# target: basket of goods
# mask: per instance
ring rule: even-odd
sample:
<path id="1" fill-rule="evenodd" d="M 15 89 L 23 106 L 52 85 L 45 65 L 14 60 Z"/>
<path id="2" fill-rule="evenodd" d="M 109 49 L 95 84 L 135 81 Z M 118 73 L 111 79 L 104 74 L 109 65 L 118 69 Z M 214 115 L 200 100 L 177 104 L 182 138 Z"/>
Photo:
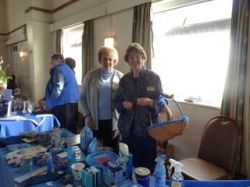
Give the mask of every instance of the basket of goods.
<path id="1" fill-rule="evenodd" d="M 167 97 L 162 96 L 159 98 L 160 102 L 164 105 L 164 108 L 160 115 L 161 122 L 152 125 L 148 127 L 148 131 L 151 137 L 159 141 L 166 141 L 175 137 L 176 136 L 182 135 L 184 131 L 188 125 L 189 121 L 189 118 L 185 115 L 183 113 L 179 104 L 171 97 L 167 96 Z M 177 107 L 179 114 L 180 112 L 180 117 L 176 119 L 172 118 L 172 113 L 169 107 L 168 106 L 168 100 L 171 100 Z"/>

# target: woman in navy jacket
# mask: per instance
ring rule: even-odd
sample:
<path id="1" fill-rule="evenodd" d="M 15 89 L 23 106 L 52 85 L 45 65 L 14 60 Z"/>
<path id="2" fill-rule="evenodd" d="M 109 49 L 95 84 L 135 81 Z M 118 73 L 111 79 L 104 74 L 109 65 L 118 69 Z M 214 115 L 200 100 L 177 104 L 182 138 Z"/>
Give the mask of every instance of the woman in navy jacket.
<path id="1" fill-rule="evenodd" d="M 117 109 L 120 114 L 118 122 L 118 127 L 122 137 L 122 141 L 128 145 L 130 151 L 133 155 L 133 163 L 135 167 L 142 166 L 146 167 L 153 172 L 154 167 L 155 163 L 154 160 L 156 156 L 156 141 L 150 137 L 148 133 L 147 128 L 151 123 L 157 123 L 159 120 L 158 115 L 162 110 L 162 105 L 158 99 L 162 92 L 160 77 L 152 71 L 145 69 L 144 64 L 147 59 L 147 55 L 141 45 L 137 43 L 133 43 L 127 48 L 125 56 L 125 60 L 131 68 L 131 72 L 128 73 L 121 78 L 119 85 L 118 98 L 116 106 Z"/>

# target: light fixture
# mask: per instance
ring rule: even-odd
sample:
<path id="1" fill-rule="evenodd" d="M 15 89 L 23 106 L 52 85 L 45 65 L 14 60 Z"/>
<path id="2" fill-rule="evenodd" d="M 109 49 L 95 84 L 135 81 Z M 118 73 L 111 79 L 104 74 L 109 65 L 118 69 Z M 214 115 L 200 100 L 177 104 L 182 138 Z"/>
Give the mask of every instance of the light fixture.
<path id="1" fill-rule="evenodd" d="M 20 58 L 24 58 L 27 54 L 26 52 L 20 51 L 19 52 L 19 56 Z"/>
<path id="2" fill-rule="evenodd" d="M 114 47 L 115 45 L 115 37 L 113 36 L 109 36 L 111 37 L 105 37 L 104 40 L 104 46 L 110 47 Z"/>

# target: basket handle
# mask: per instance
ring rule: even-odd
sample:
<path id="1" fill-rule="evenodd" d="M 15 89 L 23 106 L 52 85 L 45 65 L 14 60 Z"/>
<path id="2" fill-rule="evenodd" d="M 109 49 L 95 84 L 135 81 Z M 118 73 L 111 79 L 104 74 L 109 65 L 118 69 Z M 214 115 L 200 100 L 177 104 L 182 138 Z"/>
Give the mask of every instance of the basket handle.
<path id="1" fill-rule="evenodd" d="M 178 102 L 174 99 L 174 95 L 170 95 L 162 93 L 164 94 L 161 95 L 167 99 L 170 99 L 172 101 L 176 104 L 178 109 L 182 116 L 184 116 L 183 111 L 182 111 L 180 106 Z"/>

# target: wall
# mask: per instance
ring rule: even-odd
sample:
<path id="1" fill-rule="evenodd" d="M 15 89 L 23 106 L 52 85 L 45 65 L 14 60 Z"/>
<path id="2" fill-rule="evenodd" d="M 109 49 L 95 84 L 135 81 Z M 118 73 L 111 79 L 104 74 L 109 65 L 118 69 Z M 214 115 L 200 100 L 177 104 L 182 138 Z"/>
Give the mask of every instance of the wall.
<path id="1" fill-rule="evenodd" d="M 6 44 L 7 36 L 3 34 L 6 33 L 7 29 L 6 19 L 5 2 L 4 0 L 0 0 L 0 56 L 2 56 L 5 63 L 7 60 L 7 51 L 5 46 Z"/>
<path id="2" fill-rule="evenodd" d="M 8 47 L 8 57 L 7 61 L 11 66 L 10 74 L 16 74 L 17 80 L 21 89 L 22 93 L 27 97 L 35 102 L 39 99 L 44 96 L 44 92 L 45 86 L 49 76 L 49 68 L 50 56 L 52 52 L 52 34 L 49 30 L 49 25 L 52 21 L 53 17 L 51 14 L 39 11 L 33 11 L 25 12 L 30 7 L 38 7 L 46 9 L 53 9 L 53 5 L 52 1 L 48 0 L 5 0 L 6 4 L 6 8 L 7 32 L 9 32 L 8 37 L 7 43 Z M 19 56 L 19 51 L 25 52 L 26 56 L 22 60 Z M 17 50 L 14 51 L 12 47 L 16 47 Z"/>
<path id="3" fill-rule="evenodd" d="M 31 21 L 28 25 L 28 46 L 29 44 L 28 54 L 30 63 L 29 66 L 32 71 L 30 71 L 30 84 L 31 88 L 33 88 L 31 97 L 34 102 L 38 101 L 39 99 L 44 97 L 46 84 L 49 78 L 50 57 L 52 53 L 52 35 L 49 31 L 49 23 L 47 23 L 36 21 Z"/>
<path id="4" fill-rule="evenodd" d="M 104 45 L 104 38 L 107 36 L 115 36 L 116 42 L 116 47 L 118 51 L 119 55 L 119 62 L 116 68 L 125 73 L 129 71 L 128 66 L 125 62 L 123 57 L 125 53 L 125 51 L 127 47 L 131 42 L 132 38 L 131 39 L 132 33 L 132 26 L 133 9 L 130 9 L 114 14 L 100 18 L 96 19 L 94 23 L 94 31 L 95 29 L 94 38 L 95 42 L 94 43 L 94 49 L 95 53 L 94 60 L 96 67 L 98 63 L 97 56 L 97 52 L 100 47 Z M 123 20 L 122 22 L 119 20 Z"/>
<path id="5" fill-rule="evenodd" d="M 7 29 L 6 20 L 7 22 L 6 17 L 5 1 L 4 0 L 0 0 L 0 24 L 1 22 L 0 27 L 0 33 L 6 33 Z"/>
<path id="6" fill-rule="evenodd" d="M 7 30 L 10 31 L 11 31 L 24 24 L 27 23 L 27 22 L 29 18 L 27 14 L 25 14 L 25 9 L 27 9 L 30 5 L 30 0 L 21 0 L 23 1 L 17 0 L 5 0 L 6 4 L 7 22 Z"/>

